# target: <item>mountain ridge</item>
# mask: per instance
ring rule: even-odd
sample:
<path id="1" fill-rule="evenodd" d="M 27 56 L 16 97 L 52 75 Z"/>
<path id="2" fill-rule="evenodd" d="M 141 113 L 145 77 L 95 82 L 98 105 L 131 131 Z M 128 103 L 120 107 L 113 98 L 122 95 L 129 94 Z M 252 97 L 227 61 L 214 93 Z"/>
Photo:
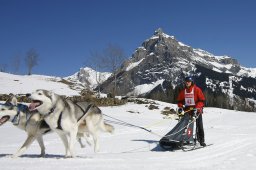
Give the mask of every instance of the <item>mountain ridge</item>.
<path id="1" fill-rule="evenodd" d="M 152 98 L 172 102 L 174 102 L 177 94 L 178 88 L 181 88 L 185 76 L 190 75 L 194 77 L 197 84 L 202 87 L 205 92 L 212 96 L 221 96 L 226 104 L 225 104 L 227 108 L 234 108 L 239 103 L 247 103 L 247 98 L 253 101 L 256 97 L 256 88 L 251 82 L 249 86 L 245 87 L 246 81 L 249 80 L 256 83 L 256 68 L 248 68 L 241 66 L 237 60 L 225 55 L 223 56 L 216 56 L 202 49 L 195 49 L 176 40 L 174 36 L 170 36 L 164 33 L 161 29 L 157 29 L 151 38 L 145 40 L 140 47 L 138 47 L 129 59 L 125 61 L 117 73 L 117 88 L 116 95 L 122 95 L 139 96 Z M 113 91 L 114 83 L 114 78 L 105 81 L 101 86 L 103 92 L 108 92 Z M 147 91 L 143 88 L 148 85 L 153 86 Z M 235 100 L 237 103 L 233 104 Z"/>

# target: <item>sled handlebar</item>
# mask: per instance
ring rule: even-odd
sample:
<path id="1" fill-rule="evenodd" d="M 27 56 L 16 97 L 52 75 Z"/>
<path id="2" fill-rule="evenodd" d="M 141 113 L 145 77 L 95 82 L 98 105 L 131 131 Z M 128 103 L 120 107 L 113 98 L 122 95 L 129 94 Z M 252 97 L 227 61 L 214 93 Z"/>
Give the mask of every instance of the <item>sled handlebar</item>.
<path id="1" fill-rule="evenodd" d="M 189 110 L 184 111 L 184 110 L 180 113 L 177 112 L 177 115 L 180 116 L 184 116 L 186 112 L 187 113 L 196 109 L 193 108 L 190 108 Z"/>

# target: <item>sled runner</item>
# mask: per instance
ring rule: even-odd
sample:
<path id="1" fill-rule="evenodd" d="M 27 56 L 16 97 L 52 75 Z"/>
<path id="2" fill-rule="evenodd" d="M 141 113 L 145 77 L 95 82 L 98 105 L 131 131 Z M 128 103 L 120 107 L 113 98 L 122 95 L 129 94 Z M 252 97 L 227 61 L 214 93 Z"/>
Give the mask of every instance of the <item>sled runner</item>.
<path id="1" fill-rule="evenodd" d="M 196 147 L 196 143 L 197 139 L 196 130 L 194 130 L 195 117 L 194 119 L 192 116 L 188 113 L 190 112 L 186 112 L 175 127 L 162 138 L 160 139 L 159 143 L 162 148 L 166 150 L 172 150 L 181 148 L 183 151 L 192 150 Z"/>

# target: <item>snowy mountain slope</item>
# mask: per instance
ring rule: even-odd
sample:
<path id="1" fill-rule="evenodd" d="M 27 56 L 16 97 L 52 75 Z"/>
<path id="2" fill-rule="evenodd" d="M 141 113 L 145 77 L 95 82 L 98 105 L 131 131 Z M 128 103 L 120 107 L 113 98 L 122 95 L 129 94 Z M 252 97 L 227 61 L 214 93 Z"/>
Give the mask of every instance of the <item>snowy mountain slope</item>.
<path id="1" fill-rule="evenodd" d="M 57 93 L 57 94 L 69 96 L 79 95 L 81 91 L 86 88 L 93 89 L 98 85 L 97 81 L 102 82 L 106 80 L 111 74 L 107 72 L 97 72 L 91 68 L 85 67 L 86 68 L 81 68 L 79 72 L 75 73 L 75 74 L 64 78 L 51 76 L 37 75 L 17 75 L 1 72 L 0 73 L 0 94 L 7 94 L 11 93 L 16 94 L 24 94 L 29 93 L 37 89 L 44 89 L 53 91 Z M 98 77 L 96 80 L 96 76 Z"/>
<path id="2" fill-rule="evenodd" d="M 123 106 L 107 107 L 101 107 L 105 119 L 115 126 L 115 130 L 114 134 L 101 134 L 100 139 L 101 151 L 98 153 L 93 153 L 93 148 L 87 145 L 86 148 L 81 148 L 76 143 L 76 148 L 77 158 L 64 159 L 64 148 L 58 136 L 54 133 L 44 136 L 47 154 L 45 158 L 38 157 L 40 150 L 37 143 L 33 143 L 22 158 L 13 159 L 8 157 L 20 146 L 26 137 L 25 133 L 15 127 L 9 123 L 0 127 L 1 140 L 0 141 L 0 159 L 1 169 L 7 170 L 12 169 L 41 170 L 48 170 L 53 169 L 57 170 L 70 169 L 104 170 L 113 169 L 129 169 L 138 170 L 145 169 L 149 170 L 164 169 L 179 169 L 190 170 L 199 169 L 212 170 L 221 169 L 225 170 L 256 169 L 256 148 L 254 147 L 256 126 L 255 127 L 256 113 L 251 113 L 212 108 L 205 108 L 203 117 L 204 121 L 206 138 L 206 143 L 212 145 L 205 148 L 188 152 L 184 152 L 180 150 L 173 151 L 163 151 L 158 146 L 159 139 L 171 129 L 178 121 L 174 119 L 164 119 L 160 112 L 165 106 L 177 107 L 168 103 L 160 102 L 156 101 L 160 110 L 149 110 L 144 104 L 140 104 L 129 103 Z M 136 125 L 151 129 L 153 134 L 138 128 L 123 126 L 117 119 Z"/>
<path id="3" fill-rule="evenodd" d="M 80 68 L 79 72 L 76 73 L 70 76 L 66 77 L 64 77 L 64 79 L 73 83 L 74 84 L 73 89 L 82 89 L 86 88 L 89 89 L 93 89 L 99 84 L 103 82 L 108 79 L 111 75 L 111 73 L 107 72 L 98 72 L 88 67 L 84 67 L 86 68 Z"/>
<path id="4" fill-rule="evenodd" d="M 0 72 L 0 94 L 7 94 L 11 93 L 16 94 L 23 94 L 30 93 L 35 90 L 38 89 L 43 89 L 52 91 L 58 94 L 63 95 L 70 96 L 79 95 L 79 91 L 73 90 L 66 84 L 62 83 L 62 79 L 59 77 L 55 77 L 39 75 L 15 75 L 7 73 Z"/>

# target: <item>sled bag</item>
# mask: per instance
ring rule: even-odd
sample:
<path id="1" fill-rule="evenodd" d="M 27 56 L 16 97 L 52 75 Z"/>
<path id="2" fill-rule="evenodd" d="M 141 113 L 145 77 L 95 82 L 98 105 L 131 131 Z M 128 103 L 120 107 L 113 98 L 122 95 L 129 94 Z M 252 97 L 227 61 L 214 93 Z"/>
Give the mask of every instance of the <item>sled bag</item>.
<path id="1" fill-rule="evenodd" d="M 159 143 L 161 147 L 166 148 L 172 146 L 179 146 L 182 141 L 186 142 L 193 141 L 193 131 L 194 123 L 192 123 L 189 124 L 190 121 L 191 119 L 189 113 L 185 114 L 175 127 L 169 132 L 161 139 L 160 139 Z M 189 125 L 188 127 L 188 123 Z"/>

